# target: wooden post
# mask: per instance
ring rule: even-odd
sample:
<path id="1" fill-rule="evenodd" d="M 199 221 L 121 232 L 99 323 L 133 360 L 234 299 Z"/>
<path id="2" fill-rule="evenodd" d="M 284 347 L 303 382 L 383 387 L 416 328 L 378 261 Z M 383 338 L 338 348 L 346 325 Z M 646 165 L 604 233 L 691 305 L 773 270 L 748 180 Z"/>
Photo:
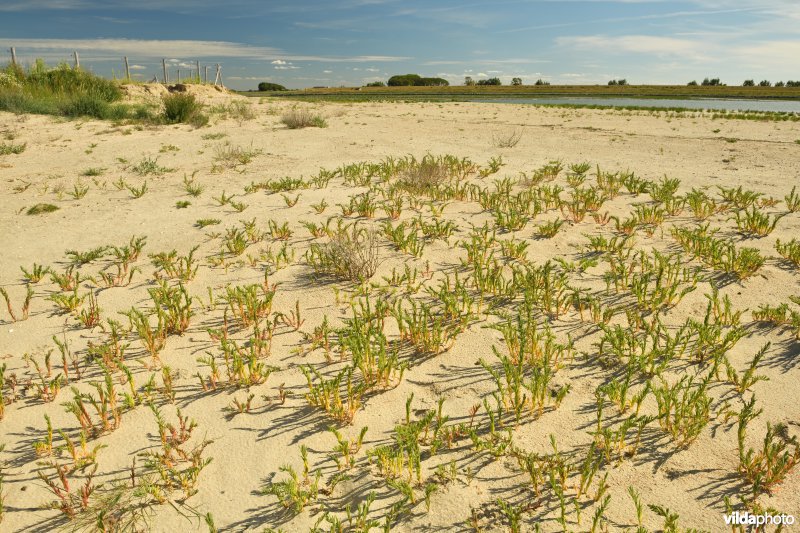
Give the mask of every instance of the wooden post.
<path id="1" fill-rule="evenodd" d="M 13 66 L 16 66 L 17 63 L 16 58 L 16 54 L 15 47 L 11 47 L 10 49 L 11 57 L 11 62 Z"/>
<path id="2" fill-rule="evenodd" d="M 179 83 L 181 82 L 180 71 L 180 69 L 177 69 L 177 77 L 176 81 Z"/>
<path id="3" fill-rule="evenodd" d="M 79 55 L 77 51 L 75 51 L 73 52 L 74 56 L 74 67 L 76 70 L 80 68 L 80 64 Z"/>
<path id="4" fill-rule="evenodd" d="M 216 87 L 221 80 L 221 68 L 220 64 L 216 64 L 216 74 L 214 84 Z"/>
<path id="5" fill-rule="evenodd" d="M 126 75 L 126 80 L 130 81 L 130 72 L 128 58 L 126 55 L 124 58 L 125 69 Z"/>
<path id="6" fill-rule="evenodd" d="M 205 67 L 205 72 L 204 83 L 208 84 L 208 70 L 209 68 L 207 64 Z"/>
<path id="7" fill-rule="evenodd" d="M 201 82 L 200 68 L 199 61 L 200 60 L 196 60 L 196 65 L 197 77 L 196 82 L 199 83 Z"/>
<path id="8" fill-rule="evenodd" d="M 163 79 L 163 83 L 166 84 L 168 83 L 168 77 L 165 59 L 162 59 Z"/>

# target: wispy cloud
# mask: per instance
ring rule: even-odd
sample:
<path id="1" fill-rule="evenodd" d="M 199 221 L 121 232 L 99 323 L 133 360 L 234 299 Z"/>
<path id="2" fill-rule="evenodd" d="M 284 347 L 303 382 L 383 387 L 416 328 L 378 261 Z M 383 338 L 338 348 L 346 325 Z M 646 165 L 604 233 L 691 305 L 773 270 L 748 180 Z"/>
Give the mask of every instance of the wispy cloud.
<path id="1" fill-rule="evenodd" d="M 739 68 L 783 70 L 791 76 L 789 65 L 795 64 L 800 54 L 800 41 L 792 40 L 751 40 L 747 42 L 734 42 L 723 40 L 716 40 L 664 37 L 645 35 L 628 35 L 618 36 L 596 35 L 560 37 L 556 39 L 556 45 L 582 51 L 591 51 L 608 56 L 634 55 L 666 60 L 679 60 L 678 66 L 687 61 L 699 66 L 735 65 Z"/>
<path id="2" fill-rule="evenodd" d="M 737 8 L 733 9 L 711 10 L 679 11 L 632 16 L 610 17 L 591 19 L 585 19 L 577 20 L 561 23 L 539 24 L 498 31 L 497 33 L 514 33 L 537 30 L 562 28 L 586 25 L 587 26 L 606 23 L 630 22 L 654 20 L 675 19 L 683 19 L 744 12 L 756 10 L 754 8 Z"/>
<path id="3" fill-rule="evenodd" d="M 422 62 L 421 65 L 426 66 L 466 65 L 522 65 L 529 64 L 550 63 L 552 60 L 543 59 L 521 58 L 494 59 L 482 58 L 475 58 L 477 59 L 457 60 L 434 60 Z"/>
<path id="4" fill-rule="evenodd" d="M 356 62 L 391 62 L 409 60 L 411 57 L 377 55 L 331 56 L 292 54 L 278 48 L 255 46 L 242 43 L 223 41 L 177 40 L 105 39 L 58 39 L 0 38 L 0 46 L 6 47 L 15 46 L 19 53 L 31 52 L 36 53 L 48 51 L 62 53 L 74 50 L 91 52 L 96 58 L 116 59 L 124 55 L 145 59 L 159 59 L 165 56 L 172 56 L 198 58 L 237 58 L 271 60 L 278 59 L 297 61 Z"/>
<path id="5" fill-rule="evenodd" d="M 50 10 L 70 10 L 81 9 L 91 7 L 91 3 L 83 0 L 6 0 L 0 4 L 0 11 L 12 12 L 19 11 Z"/>

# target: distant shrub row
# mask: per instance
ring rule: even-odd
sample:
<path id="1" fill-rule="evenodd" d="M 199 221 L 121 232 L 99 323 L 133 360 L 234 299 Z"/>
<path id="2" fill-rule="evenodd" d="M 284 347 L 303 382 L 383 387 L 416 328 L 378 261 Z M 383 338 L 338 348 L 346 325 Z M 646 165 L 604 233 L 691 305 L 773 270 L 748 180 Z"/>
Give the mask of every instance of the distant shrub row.
<path id="1" fill-rule="evenodd" d="M 763 80 L 757 84 L 751 78 L 743 82 L 742 86 L 747 87 L 753 87 L 757 85 L 761 87 L 800 87 L 800 81 L 794 81 L 790 80 L 786 82 L 780 81 L 776 82 L 774 85 L 768 80 Z M 699 84 L 694 80 L 686 84 L 689 86 L 695 86 L 699 85 L 706 86 L 725 86 L 725 84 L 721 83 L 719 78 L 706 78 Z"/>
<path id="2" fill-rule="evenodd" d="M 389 78 L 387 85 L 390 86 L 448 86 L 449 82 L 443 78 L 433 77 L 422 77 L 416 74 L 406 74 L 404 75 L 395 75 Z"/>
<path id="3" fill-rule="evenodd" d="M 800 87 L 800 81 L 794 81 L 790 80 L 786 82 L 781 81 L 775 82 L 774 87 Z M 756 85 L 763 87 L 772 87 L 774 85 L 769 80 L 763 80 Z M 746 87 L 751 87 L 756 86 L 755 80 L 750 79 L 744 81 L 742 85 Z"/>

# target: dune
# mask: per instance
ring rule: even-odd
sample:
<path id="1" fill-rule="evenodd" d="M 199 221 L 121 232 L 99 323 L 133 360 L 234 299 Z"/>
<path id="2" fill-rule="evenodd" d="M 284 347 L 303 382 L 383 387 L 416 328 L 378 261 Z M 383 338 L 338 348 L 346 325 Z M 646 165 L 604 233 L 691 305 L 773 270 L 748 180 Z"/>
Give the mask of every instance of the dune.
<path id="1" fill-rule="evenodd" d="M 800 351 L 800 265 L 800 213 L 791 196 L 800 181 L 800 122 L 715 119 L 710 113 L 601 110 L 472 103 L 300 103 L 286 99 L 247 99 L 207 88 L 199 94 L 211 118 L 207 127 L 147 125 L 0 113 L 0 145 L 24 147 L 0 156 L 1 281 L 11 310 L 0 308 L 2 530 L 93 529 L 102 510 L 106 526 L 145 530 L 331 530 L 341 521 L 353 532 L 386 526 L 398 531 L 619 530 L 686 528 L 727 531 L 722 515 L 732 511 L 800 513 L 797 380 Z M 287 128 L 280 119 L 292 109 L 305 109 L 325 127 Z M 136 87 L 129 99 L 159 98 L 159 91 Z M 761 455 L 766 439 L 785 463 Z M 28 215 L 39 203 L 58 209 Z"/>

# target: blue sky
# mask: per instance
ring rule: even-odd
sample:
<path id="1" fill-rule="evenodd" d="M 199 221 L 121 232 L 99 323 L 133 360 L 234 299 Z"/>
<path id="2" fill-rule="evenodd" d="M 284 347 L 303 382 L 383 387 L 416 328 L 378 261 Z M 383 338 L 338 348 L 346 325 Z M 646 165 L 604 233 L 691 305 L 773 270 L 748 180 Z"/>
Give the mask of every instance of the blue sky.
<path id="1" fill-rule="evenodd" d="M 530 83 L 541 77 L 553 83 L 592 84 L 625 77 L 631 83 L 683 83 L 708 76 L 736 85 L 745 79 L 800 80 L 800 1 L 796 0 L 499 0 L 495 1 L 409 0 L 224 0 L 0 0 L 0 48 L 15 46 L 23 63 L 40 56 L 53 63 L 66 59 L 77 49 L 83 66 L 107 77 L 122 71 L 122 56 L 128 56 L 137 79 L 150 79 L 161 71 L 161 57 L 169 59 L 172 75 L 199 60 L 201 65 L 222 63 L 225 85 L 240 89 L 254 88 L 259 81 L 271 81 L 291 87 L 358 85 L 407 72 L 446 78 L 452 83 L 463 83 L 464 77 L 499 77 L 507 84 L 513 76 Z"/>

